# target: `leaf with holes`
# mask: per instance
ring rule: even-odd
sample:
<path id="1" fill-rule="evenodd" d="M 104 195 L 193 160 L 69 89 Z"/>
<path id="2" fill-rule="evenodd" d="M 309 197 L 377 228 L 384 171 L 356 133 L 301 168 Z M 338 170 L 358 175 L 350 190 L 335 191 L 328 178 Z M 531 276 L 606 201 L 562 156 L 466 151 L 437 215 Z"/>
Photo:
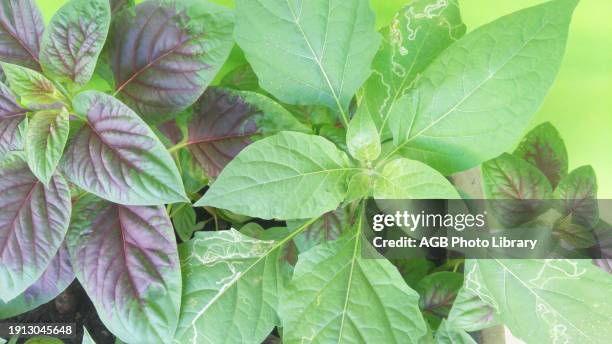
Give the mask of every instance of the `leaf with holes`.
<path id="1" fill-rule="evenodd" d="M 3 284 L 0 290 L 0 299 L 6 302 L 11 300 L 23 292 L 31 285 L 38 280 L 50 263 L 61 245 L 68 227 L 71 211 L 70 192 L 68 186 L 63 177 L 54 174 L 46 188 L 30 171 L 26 163 L 18 157 L 14 157 L 0 164 L 0 231 L 0 280 Z"/>
<path id="2" fill-rule="evenodd" d="M 536 167 L 510 154 L 505 153 L 500 156 L 483 164 L 482 169 L 482 175 L 485 195 L 489 202 L 495 215 L 504 226 L 513 227 L 527 222 L 534 219 L 548 209 L 552 192 L 550 184 L 545 175 Z M 497 202 L 494 200 L 502 200 Z"/>
<path id="3" fill-rule="evenodd" d="M 262 343 L 276 325 L 281 325 L 275 312 L 279 301 L 279 293 L 282 271 L 279 262 L 282 245 L 274 241 L 253 239 L 232 229 L 228 231 L 214 232 L 198 232 L 193 240 L 181 245 L 179 251 L 181 259 L 184 279 L 183 302 L 180 321 L 175 340 L 181 343 L 199 343 L 203 342 L 218 343 L 222 342 L 241 343 Z"/>
<path id="4" fill-rule="evenodd" d="M 40 62 L 46 75 L 57 81 L 74 83 L 80 86 L 86 84 L 90 79 L 94 71 L 98 57 L 104 45 L 109 28 L 111 12 L 109 0 L 71 0 L 54 15 L 48 27 L 44 33 L 41 45 Z"/>
<path id="5" fill-rule="evenodd" d="M 130 205 L 155 205 L 188 201 L 177 168 L 168 152 L 145 122 L 124 104 L 112 97 L 96 91 L 88 91 L 78 95 L 73 101 L 74 108 L 77 114 L 85 118 L 86 122 L 74 135 L 68 144 L 61 167 L 68 180 L 86 191 L 113 202 Z"/>
<path id="6" fill-rule="evenodd" d="M 25 128 L 27 124 L 26 114 L 28 110 L 19 105 L 14 95 L 10 90 L 10 89 L 0 82 L 0 161 L 2 156 L 11 151 L 20 150 L 23 148 L 22 141 L 22 137 L 25 136 Z"/>
<path id="7" fill-rule="evenodd" d="M 255 140 L 267 136 L 283 131 L 307 131 L 307 128 L 298 121 L 286 110 L 267 97 L 252 92 L 242 91 L 236 91 L 220 88 L 209 88 L 194 106 L 192 118 L 189 128 L 189 137 L 187 143 L 190 151 L 211 178 L 217 177 L 223 168 L 241 151 Z"/>
<path id="8" fill-rule="evenodd" d="M 165 343 L 173 336 L 178 320 L 181 290 L 181 277 L 176 243 L 170 220 L 163 206 L 142 207 L 136 206 L 124 206 L 108 202 L 89 194 L 81 198 L 75 203 L 73 216 L 67 238 L 67 242 L 73 266 L 78 279 L 93 302 L 98 314 L 103 322 L 117 337 L 126 342 L 157 343 Z"/>
<path id="9" fill-rule="evenodd" d="M 168 115 L 183 110 L 197 100 L 216 74 L 228 56 L 233 43 L 232 37 L 233 25 L 232 15 L 227 9 L 207 2 L 192 0 L 173 2 L 157 0 L 146 0 L 135 7 L 135 15 L 124 10 L 113 23 L 110 34 L 113 40 L 110 50 L 110 61 L 116 85 L 115 91 L 119 98 L 150 122 L 156 122 Z"/>
<path id="10" fill-rule="evenodd" d="M 412 2 L 396 13 L 389 25 L 381 30 L 383 41 L 381 46 L 374 59 L 372 66 L 373 71 L 362 90 L 362 106 L 366 106 L 372 115 L 374 121 L 385 138 L 391 137 L 387 122 L 392 104 L 411 89 L 418 74 L 422 73 L 444 49 L 463 36 L 466 30 L 466 26 L 462 23 L 457 0 L 446 1 L 430 0 L 418 0 Z"/>
<path id="11" fill-rule="evenodd" d="M 242 215 L 253 216 L 265 219 L 302 219 L 315 217 L 336 209 L 345 197 L 346 192 L 347 174 L 355 168 L 349 167 L 348 157 L 330 142 L 318 136 L 292 132 L 282 132 L 276 135 L 255 142 L 242 151 L 224 170 L 202 199 L 197 202 L 195 206 L 210 206 L 225 209 Z M 278 197 L 279 193 L 290 195 L 291 202 L 287 202 L 287 197 Z"/>
<path id="12" fill-rule="evenodd" d="M 441 53 L 424 72 L 410 92 L 399 99 L 401 107 L 394 105 L 389 118 L 389 123 L 394 138 L 395 152 L 407 157 L 425 162 L 445 174 L 466 170 L 498 155 L 514 144 L 543 100 L 558 72 L 565 48 L 569 24 L 578 0 L 555 0 L 525 9 L 496 20 L 469 33 Z"/>
<path id="13" fill-rule="evenodd" d="M 40 70 L 39 57 L 40 44 L 41 38 L 45 29 L 43 19 L 39 10 L 34 0 L 4 0 L 0 5 L 0 60 L 2 61 L 20 65 L 32 69 Z"/>
<path id="14" fill-rule="evenodd" d="M 557 129 L 548 122 L 546 122 L 536 127 L 527 134 L 516 149 L 513 154 L 539 168 L 549 180 L 554 189 L 562 179 L 567 175 L 568 169 L 568 159 L 566 147 Z"/>
<path id="15" fill-rule="evenodd" d="M 239 0 L 236 4 L 236 39 L 259 78 L 261 87 L 286 103 L 302 105 L 325 105 L 345 113 L 348 109 L 349 103 L 357 90 L 370 74 L 369 68 L 380 41 L 380 37 L 374 30 L 374 17 L 367 0 L 317 0 L 313 1 Z"/>
<path id="16" fill-rule="evenodd" d="M 54 299 L 72 283 L 75 277 L 66 245 L 62 244 L 42 275 L 38 279 L 35 283 L 30 286 L 21 294 L 7 303 L 0 301 L 0 319 L 5 319 L 25 312 L 35 308 Z"/>
<path id="17" fill-rule="evenodd" d="M 47 184 L 55 172 L 57 166 L 63 154 L 69 133 L 69 115 L 65 107 L 58 110 L 45 110 L 37 112 L 29 123 L 25 143 L 25 149 L 26 159 L 32 172 L 43 184 Z"/>

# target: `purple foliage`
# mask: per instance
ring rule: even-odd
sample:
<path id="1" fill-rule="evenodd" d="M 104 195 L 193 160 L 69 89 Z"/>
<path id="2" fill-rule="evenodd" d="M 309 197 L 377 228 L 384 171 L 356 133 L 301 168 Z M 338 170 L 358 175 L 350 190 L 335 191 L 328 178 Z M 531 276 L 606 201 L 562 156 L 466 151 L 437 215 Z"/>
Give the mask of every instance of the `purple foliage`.
<path id="1" fill-rule="evenodd" d="M 40 70 L 39 57 L 40 43 L 44 29 L 44 23 L 41 14 L 33 0 L 4 0 L 0 5 L 0 60 L 24 66 L 33 69 Z"/>

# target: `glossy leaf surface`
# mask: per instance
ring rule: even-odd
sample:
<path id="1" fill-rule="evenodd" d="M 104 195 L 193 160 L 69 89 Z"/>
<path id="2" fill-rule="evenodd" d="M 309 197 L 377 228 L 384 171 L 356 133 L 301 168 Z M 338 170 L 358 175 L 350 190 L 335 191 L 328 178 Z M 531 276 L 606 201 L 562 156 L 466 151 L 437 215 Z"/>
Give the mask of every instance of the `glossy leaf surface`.
<path id="1" fill-rule="evenodd" d="M 0 292 L 0 299 L 6 302 L 14 298 L 39 279 L 55 255 L 61 244 L 68 227 L 71 211 L 70 192 L 67 184 L 62 176 L 56 175 L 52 177 L 47 188 L 29 171 L 27 164 L 18 157 L 0 164 L 0 231 L 0 280 L 4 282 Z"/>
<path id="2" fill-rule="evenodd" d="M 110 48 L 110 60 L 116 86 L 116 92 L 121 100 L 149 121 L 153 122 L 170 114 L 178 112 L 195 102 L 218 71 L 226 59 L 233 44 L 232 36 L 233 20 L 231 13 L 225 8 L 205 2 L 192 0 L 177 2 L 157 0 L 147 0 L 136 6 L 135 15 L 127 11 L 122 12 L 114 22 L 110 34 L 114 41 Z"/>
<path id="3" fill-rule="evenodd" d="M 181 290 L 181 277 L 176 243 L 171 223 L 163 206 L 142 207 L 117 205 L 98 198 L 92 195 L 87 195 L 79 199 L 75 206 L 74 213 L 67 239 L 68 246 L 76 275 L 94 304 L 97 312 L 103 322 L 117 337 L 126 342 L 155 343 L 165 343 L 173 336 L 178 320 Z"/>
<path id="4" fill-rule="evenodd" d="M 68 144 L 63 162 L 62 168 L 68 180 L 89 192 L 116 203 L 134 205 L 156 205 L 168 203 L 182 202 L 187 200 L 178 170 L 171 157 L 165 148 L 145 122 L 124 104 L 112 97 L 96 91 L 87 91 L 77 96 L 73 101 L 75 112 L 88 120 L 74 135 Z"/>

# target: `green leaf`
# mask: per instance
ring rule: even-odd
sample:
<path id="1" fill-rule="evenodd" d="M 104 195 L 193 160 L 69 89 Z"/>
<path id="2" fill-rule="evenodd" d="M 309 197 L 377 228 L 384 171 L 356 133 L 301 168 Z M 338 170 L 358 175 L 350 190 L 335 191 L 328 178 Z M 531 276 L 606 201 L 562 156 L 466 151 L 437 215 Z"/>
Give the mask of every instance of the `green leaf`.
<path id="1" fill-rule="evenodd" d="M 557 343 L 561 342 L 584 343 L 607 343 L 612 336 L 612 327 L 608 326 L 612 321 L 612 280 L 610 275 L 594 266 L 590 260 L 549 259 L 543 260 L 507 260 L 490 259 L 476 261 L 486 285 L 499 309 L 500 318 L 514 336 L 525 341 L 540 343 Z"/>
<path id="2" fill-rule="evenodd" d="M 456 199 L 460 198 L 456 190 L 447 179 L 434 169 L 418 161 L 401 158 L 388 162 L 382 169 L 375 180 L 373 193 L 375 199 Z"/>
<path id="3" fill-rule="evenodd" d="M 183 293 L 181 315 L 174 341 L 181 343 L 261 343 L 279 322 L 276 312 L 282 272 L 279 263 L 280 248 L 284 242 L 253 239 L 232 229 L 227 231 L 211 232 L 198 232 L 193 240 L 179 246 L 179 251 L 183 276 Z"/>
<path id="4" fill-rule="evenodd" d="M 87 329 L 83 325 L 83 336 L 82 343 L 80 344 L 96 344 L 95 342 L 89 333 Z"/>
<path id="5" fill-rule="evenodd" d="M 351 155 L 358 160 L 363 162 L 376 160 L 380 154 L 381 148 L 380 138 L 376 126 L 372 120 L 371 116 L 366 106 L 360 106 L 357 112 L 352 119 L 347 129 L 347 138 L 346 138 L 348 149 Z"/>
<path id="6" fill-rule="evenodd" d="M 104 45 L 109 28 L 111 15 L 111 8 L 108 0 L 71 0 L 54 14 L 43 36 L 41 44 L 40 62 L 45 74 L 57 81 L 74 83 L 80 86 L 84 85 L 90 80 L 96 66 L 97 60 Z"/>
<path id="7" fill-rule="evenodd" d="M 537 167 L 549 180 L 554 189 L 561 179 L 567 175 L 568 171 L 568 158 L 565 145 L 557 129 L 549 122 L 545 122 L 532 130 L 526 135 L 513 154 L 519 157 Z"/>
<path id="8" fill-rule="evenodd" d="M 0 82 L 0 161 L 4 155 L 12 151 L 22 150 L 23 146 L 23 139 L 26 127 L 27 127 L 27 119 L 26 114 L 28 110 L 22 107 L 17 101 L 15 96 L 7 86 Z"/>
<path id="9" fill-rule="evenodd" d="M 599 222 L 599 213 L 597 195 L 597 178 L 594 170 L 589 164 L 578 168 L 573 171 L 563 179 L 561 181 L 554 192 L 554 197 L 563 201 L 559 209 L 565 215 L 571 214 L 573 222 L 591 229 Z"/>
<path id="10" fill-rule="evenodd" d="M 174 205 L 179 209 L 172 211 L 171 219 L 174 225 L 174 228 L 178 235 L 180 239 L 184 242 L 189 240 L 197 229 L 196 216 L 195 210 L 191 207 L 191 203 L 182 203 Z"/>
<path id="11" fill-rule="evenodd" d="M 394 105 L 389 121 L 396 147 L 395 151 L 405 156 L 425 162 L 445 174 L 466 170 L 500 154 L 514 144 L 543 100 L 559 69 L 564 52 L 569 24 L 577 0 L 556 0 L 522 10 L 494 21 L 471 32 L 442 52 L 420 77 L 413 90 L 398 100 L 402 106 Z"/>
<path id="12" fill-rule="evenodd" d="M 431 274 L 420 280 L 415 289 L 420 295 L 419 305 L 424 314 L 425 318 L 433 328 L 437 328 L 442 319 L 447 317 L 456 296 L 463 283 L 463 275 L 453 272 L 444 271 Z"/>
<path id="13" fill-rule="evenodd" d="M 46 105 L 58 103 L 65 103 L 67 102 L 63 95 L 56 88 L 50 80 L 40 73 L 30 69 L 16 65 L 0 62 L 0 64 L 6 76 L 10 89 L 19 96 L 22 104 L 28 107 L 33 108 L 41 107 L 41 105 Z"/>
<path id="14" fill-rule="evenodd" d="M 357 221 L 357 232 L 336 241 L 318 246 L 300 255 L 291 282 L 283 294 L 279 313 L 283 324 L 283 343 L 338 343 L 342 342 L 359 343 L 415 343 L 428 331 L 418 308 L 418 294 L 408 287 L 394 266 L 386 259 L 362 259 L 360 250 L 362 214 Z"/>
<path id="15" fill-rule="evenodd" d="M 482 175 L 485 197 L 492 200 L 500 199 L 503 201 L 497 202 L 491 201 L 490 203 L 497 218 L 505 226 L 512 227 L 532 220 L 548 209 L 548 201 L 552 195 L 551 185 L 545 175 L 534 166 L 510 154 L 505 153 L 500 156 L 483 164 L 482 169 Z"/>
<path id="16" fill-rule="evenodd" d="M 336 240 L 349 229 L 351 221 L 351 214 L 350 207 L 345 207 L 327 213 L 323 215 L 307 227 L 293 239 L 299 252 L 304 252 L 314 247 L 323 243 Z M 287 221 L 287 228 L 291 231 L 295 230 L 306 222 L 298 219 L 291 221 Z"/>
<path id="17" fill-rule="evenodd" d="M 480 271 L 480 268 L 475 260 L 466 260 L 465 265 L 465 272 L 464 283 L 458 293 L 454 303 L 449 313 L 447 321 L 451 327 L 471 332 L 477 331 L 499 324 L 497 304 L 490 292 L 488 291 Z"/>
<path id="18" fill-rule="evenodd" d="M 454 328 L 445 320 L 442 321 L 436 332 L 435 343 L 440 344 L 477 344 L 477 342 L 467 333 L 463 330 Z"/>
<path id="19" fill-rule="evenodd" d="M 33 174 L 42 182 L 46 185 L 54 174 L 61 158 L 68 138 L 70 126 L 69 119 L 69 114 L 65 108 L 50 110 L 44 110 L 36 113 L 30 121 L 28 127 L 25 143 L 25 152 L 28 165 Z"/>
<path id="20" fill-rule="evenodd" d="M 63 344 L 65 343 L 61 340 L 57 338 L 38 336 L 40 337 L 35 337 L 28 339 L 23 343 L 25 344 Z"/>
<path id="21" fill-rule="evenodd" d="M 111 96 L 95 91 L 86 91 L 78 95 L 73 102 L 75 112 L 87 120 L 69 141 L 62 162 L 62 170 L 70 181 L 86 191 L 113 202 L 128 205 L 156 205 L 189 201 L 185 193 L 179 172 L 169 153 L 145 122 L 127 106 Z"/>
<path id="22" fill-rule="evenodd" d="M 366 106 L 373 115 L 373 119 L 383 137 L 390 137 L 390 132 L 386 124 L 392 104 L 411 89 L 418 74 L 422 73 L 442 51 L 464 35 L 466 28 L 462 22 L 457 1 L 415 0 L 395 14 L 391 23 L 380 31 L 383 38 L 383 42 L 373 61 L 372 67 L 373 71 L 362 90 L 362 106 Z"/>
<path id="23" fill-rule="evenodd" d="M 316 217 L 328 211 L 335 210 L 345 197 L 348 172 L 355 169 L 349 167 L 348 157 L 331 143 L 322 137 L 294 132 L 282 132 L 276 135 L 258 141 L 248 146 L 232 161 L 225 168 L 203 198 L 197 202 L 195 206 L 208 206 L 225 209 L 239 214 L 266 219 L 302 219 Z"/>
<path id="24" fill-rule="evenodd" d="M 236 1 L 236 39 L 259 78 L 260 86 L 285 103 L 304 105 L 326 105 L 345 114 L 348 108 L 349 103 L 357 90 L 370 74 L 370 65 L 380 43 L 380 37 L 374 30 L 375 18 L 367 0 L 315 0 L 311 1 L 240 0 Z"/>
<path id="25" fill-rule="evenodd" d="M 371 195 L 374 179 L 369 173 L 365 172 L 358 172 L 353 175 L 349 180 L 347 196 L 346 195 L 345 204 L 370 197 Z"/>

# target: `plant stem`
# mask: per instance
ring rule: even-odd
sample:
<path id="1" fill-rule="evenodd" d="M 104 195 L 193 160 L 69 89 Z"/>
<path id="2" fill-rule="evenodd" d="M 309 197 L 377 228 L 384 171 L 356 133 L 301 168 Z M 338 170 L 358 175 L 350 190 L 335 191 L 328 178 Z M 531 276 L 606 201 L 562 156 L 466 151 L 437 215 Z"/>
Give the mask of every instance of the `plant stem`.
<path id="1" fill-rule="evenodd" d="M 187 142 L 183 142 L 183 143 L 176 144 L 176 145 L 169 148 L 168 151 L 171 154 L 179 150 L 180 149 L 185 147 L 189 145 L 191 143 Z"/>

